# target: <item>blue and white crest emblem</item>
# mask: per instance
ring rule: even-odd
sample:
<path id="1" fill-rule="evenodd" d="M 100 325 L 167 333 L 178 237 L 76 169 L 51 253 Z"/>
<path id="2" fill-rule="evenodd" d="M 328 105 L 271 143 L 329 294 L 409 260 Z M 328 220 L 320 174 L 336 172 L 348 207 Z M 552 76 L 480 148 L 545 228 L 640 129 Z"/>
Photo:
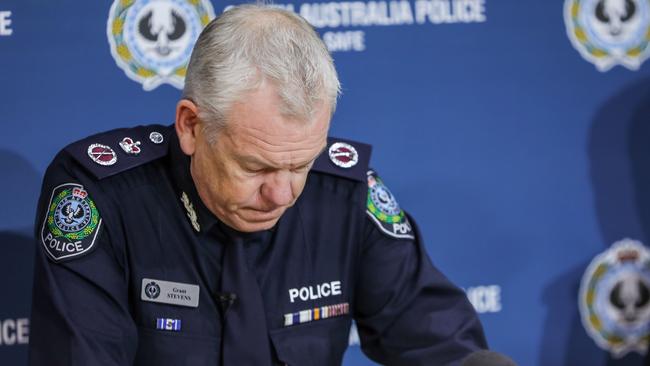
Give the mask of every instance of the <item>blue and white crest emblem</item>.
<path id="1" fill-rule="evenodd" d="M 573 45 L 585 59 L 593 63 L 599 71 L 604 72 L 616 65 L 621 65 L 636 71 L 640 66 L 650 55 L 650 48 L 648 44 L 650 40 L 650 0 L 565 0 L 564 15 L 567 33 Z"/>
<path id="2" fill-rule="evenodd" d="M 204 26 L 215 16 L 211 3 L 207 0 L 114 0 L 107 23 L 107 35 L 110 43 L 111 53 L 117 64 L 132 80 L 142 83 L 144 90 L 152 90 L 165 82 L 179 89 L 183 88 L 186 69 L 195 42 Z"/>
<path id="3" fill-rule="evenodd" d="M 613 244 L 611 248 L 597 256 L 590 264 L 582 279 L 579 295 L 579 303 L 582 322 L 588 333 L 600 347 L 611 352 L 614 357 L 622 357 L 632 350 L 645 355 L 650 338 L 650 251 L 638 241 L 625 239 Z"/>
<path id="4" fill-rule="evenodd" d="M 388 188 L 380 181 L 376 179 L 371 178 L 369 186 L 369 195 L 372 202 L 377 209 L 387 217 L 392 216 L 397 216 L 401 214 L 401 210 L 398 203 Z"/>
<path id="5" fill-rule="evenodd" d="M 82 185 L 75 183 L 65 183 L 54 188 L 48 205 L 46 214 L 40 231 L 43 247 L 52 259 L 56 261 L 78 257 L 89 252 L 93 247 L 101 227 L 102 221 L 96 205 Z"/>
<path id="6" fill-rule="evenodd" d="M 368 189 L 366 211 L 369 218 L 376 223 L 379 229 L 386 234 L 393 237 L 403 239 L 414 239 L 412 228 L 408 219 L 395 198 L 388 188 L 373 170 L 368 170 L 367 175 Z"/>

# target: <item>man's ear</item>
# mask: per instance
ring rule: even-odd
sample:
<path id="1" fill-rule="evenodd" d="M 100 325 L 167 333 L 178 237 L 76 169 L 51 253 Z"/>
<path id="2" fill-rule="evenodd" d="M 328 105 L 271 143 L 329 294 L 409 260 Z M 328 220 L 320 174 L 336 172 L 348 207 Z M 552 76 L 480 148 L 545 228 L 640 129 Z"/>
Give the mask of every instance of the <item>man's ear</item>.
<path id="1" fill-rule="evenodd" d="M 187 155 L 192 156 L 196 149 L 197 138 L 200 126 L 198 116 L 198 108 L 193 102 L 187 99 L 181 99 L 178 103 L 176 109 L 175 129 L 179 139 L 181 150 Z"/>

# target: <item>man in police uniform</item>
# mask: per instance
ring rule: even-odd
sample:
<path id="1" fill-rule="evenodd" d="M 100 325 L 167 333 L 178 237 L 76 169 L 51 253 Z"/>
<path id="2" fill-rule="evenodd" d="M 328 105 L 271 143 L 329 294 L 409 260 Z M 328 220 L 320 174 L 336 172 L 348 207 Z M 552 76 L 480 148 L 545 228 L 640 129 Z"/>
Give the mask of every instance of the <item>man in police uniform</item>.
<path id="1" fill-rule="evenodd" d="M 232 8 L 208 25 L 197 41 L 188 69 L 183 99 L 177 104 L 176 121 L 172 127 L 156 125 L 109 131 L 72 144 L 60 152 L 47 170 L 38 209 L 37 238 L 39 248 L 36 262 L 30 350 L 30 365 L 339 365 L 347 345 L 351 320 L 356 319 L 363 351 L 375 361 L 389 365 L 454 365 L 472 351 L 486 346 L 480 323 L 462 291 L 453 285 L 430 264 L 417 230 L 376 173 L 368 169 L 370 146 L 327 136 L 330 121 L 340 87 L 330 55 L 313 29 L 301 18 L 289 12 L 251 5 Z"/>

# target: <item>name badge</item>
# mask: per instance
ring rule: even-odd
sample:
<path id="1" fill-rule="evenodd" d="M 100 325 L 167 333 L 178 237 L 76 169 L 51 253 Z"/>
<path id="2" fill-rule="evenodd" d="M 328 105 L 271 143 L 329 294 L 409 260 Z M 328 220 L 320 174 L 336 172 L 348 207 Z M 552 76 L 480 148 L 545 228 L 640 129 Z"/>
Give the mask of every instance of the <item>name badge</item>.
<path id="1" fill-rule="evenodd" d="M 141 300 L 145 301 L 183 306 L 192 307 L 198 307 L 200 287 L 197 285 L 143 278 L 142 280 L 141 293 Z"/>

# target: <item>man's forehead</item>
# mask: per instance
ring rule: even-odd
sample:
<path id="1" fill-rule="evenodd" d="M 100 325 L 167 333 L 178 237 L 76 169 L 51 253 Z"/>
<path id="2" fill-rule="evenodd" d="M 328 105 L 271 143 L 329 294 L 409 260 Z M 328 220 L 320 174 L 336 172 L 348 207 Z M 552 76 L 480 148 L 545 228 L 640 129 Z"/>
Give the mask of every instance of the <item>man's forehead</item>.
<path id="1" fill-rule="evenodd" d="M 256 145 L 271 151 L 281 151 L 293 149 L 298 150 L 308 150 L 319 149 L 326 143 L 329 127 L 329 114 L 322 114 L 310 121 L 304 121 L 286 118 L 271 114 L 264 115 L 240 115 L 230 120 L 223 132 L 224 137 L 227 137 L 234 145 L 251 144 Z"/>
<path id="2" fill-rule="evenodd" d="M 295 144 L 287 144 L 284 146 L 277 145 L 270 149 L 268 145 L 258 144 L 236 144 L 236 140 L 231 140 L 235 147 L 232 151 L 233 158 L 241 163 L 259 166 L 261 165 L 276 168 L 294 168 L 309 164 L 317 158 L 327 147 L 327 141 L 325 137 L 323 140 L 314 144 L 303 144 L 299 145 Z"/>
<path id="3" fill-rule="evenodd" d="M 306 128 L 298 124 L 294 129 L 288 128 L 267 128 L 260 126 L 240 126 L 230 129 L 227 134 L 230 144 L 238 150 L 244 152 L 248 150 L 262 150 L 271 153 L 292 152 L 299 155 L 313 153 L 313 151 L 322 149 L 326 143 L 328 132 L 328 128 Z"/>
<path id="4" fill-rule="evenodd" d="M 326 135 L 329 128 L 330 116 L 328 108 L 318 108 L 313 115 L 307 118 L 287 115 L 268 109 L 256 109 L 253 105 L 249 108 L 237 108 L 234 113 L 230 114 L 225 125 L 227 130 L 233 135 L 242 134 L 264 134 L 270 137 L 283 137 L 289 139 L 293 137 L 298 138 L 304 138 L 308 136 L 318 136 L 322 134 Z"/>
<path id="5" fill-rule="evenodd" d="M 290 113 L 287 109 L 287 101 L 278 94 L 278 88 L 275 84 L 264 79 L 257 87 L 249 91 L 237 101 L 233 102 L 227 116 L 227 125 L 236 128 L 264 129 L 268 134 L 282 128 L 284 124 L 291 125 L 292 130 L 307 130 L 311 127 L 328 127 L 320 125 L 325 121 L 328 126 L 331 115 L 331 106 L 325 100 L 311 102 L 310 114 Z M 280 132 L 286 134 L 286 131 Z"/>

